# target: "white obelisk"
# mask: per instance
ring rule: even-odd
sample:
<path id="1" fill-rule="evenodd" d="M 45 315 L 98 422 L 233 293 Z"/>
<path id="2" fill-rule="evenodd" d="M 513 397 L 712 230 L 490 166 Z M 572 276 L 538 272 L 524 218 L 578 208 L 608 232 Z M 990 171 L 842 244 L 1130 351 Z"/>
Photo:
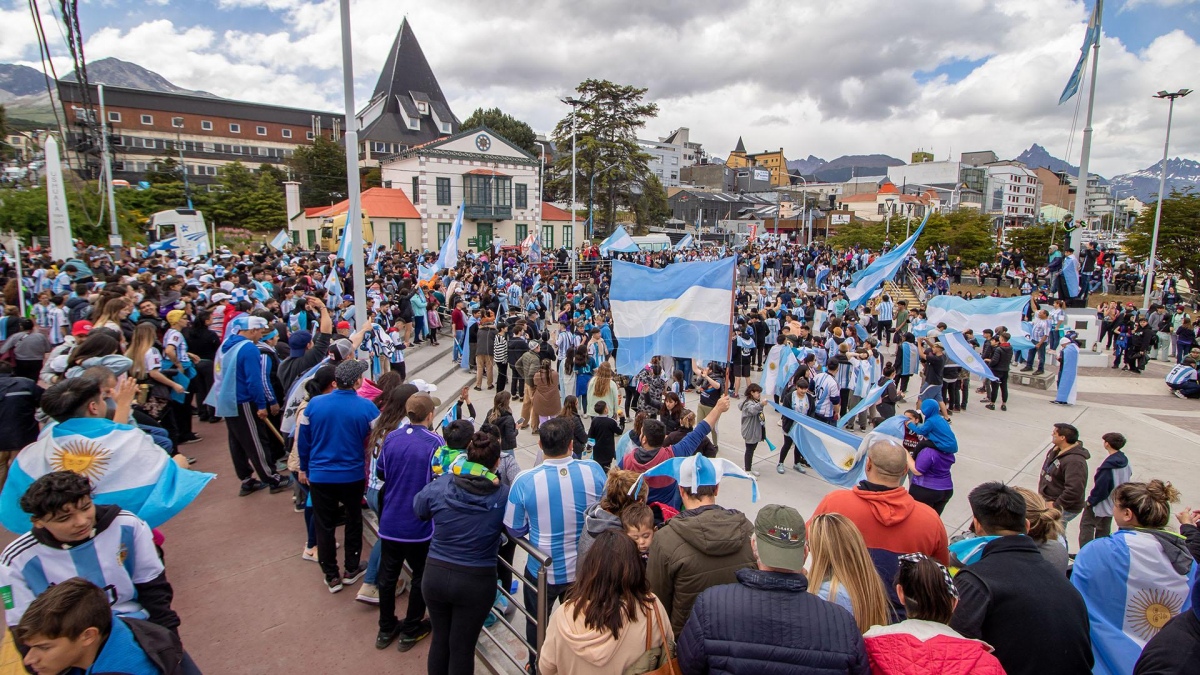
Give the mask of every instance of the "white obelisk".
<path id="1" fill-rule="evenodd" d="M 64 178 L 59 153 L 58 141 L 51 135 L 44 145 L 46 164 L 49 236 L 52 259 L 58 261 L 65 261 L 75 256 L 66 198 Z"/>

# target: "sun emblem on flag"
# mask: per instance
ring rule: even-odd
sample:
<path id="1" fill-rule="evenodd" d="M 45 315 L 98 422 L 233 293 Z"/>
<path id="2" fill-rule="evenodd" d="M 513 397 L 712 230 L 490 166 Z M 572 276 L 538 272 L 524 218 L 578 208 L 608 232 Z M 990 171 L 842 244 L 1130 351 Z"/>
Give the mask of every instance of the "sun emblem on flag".
<path id="1" fill-rule="evenodd" d="M 94 481 L 104 475 L 112 451 L 93 440 L 73 440 L 55 448 L 49 460 L 52 467 L 57 471 L 71 471 L 82 475 Z"/>
<path id="2" fill-rule="evenodd" d="M 778 369 L 778 367 L 777 363 L 773 362 L 772 362 L 768 364 L 768 368 L 770 371 L 774 371 Z"/>
<path id="3" fill-rule="evenodd" d="M 126 545 L 122 543 L 119 548 L 117 552 L 117 561 L 119 566 L 123 566 L 128 556 L 128 549 Z"/>
<path id="4" fill-rule="evenodd" d="M 1154 637 L 1165 624 L 1182 610 L 1183 598 L 1179 594 L 1151 588 L 1139 590 L 1128 603 L 1126 610 L 1126 622 L 1130 629 L 1142 640 L 1147 641 Z"/>

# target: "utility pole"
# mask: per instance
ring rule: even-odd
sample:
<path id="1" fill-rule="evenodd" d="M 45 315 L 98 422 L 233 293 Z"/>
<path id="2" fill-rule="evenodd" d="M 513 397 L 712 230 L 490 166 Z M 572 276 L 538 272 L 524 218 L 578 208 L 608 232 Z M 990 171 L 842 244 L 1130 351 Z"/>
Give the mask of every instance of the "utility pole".
<path id="1" fill-rule="evenodd" d="M 105 110 L 104 93 L 104 84 L 97 84 L 100 120 L 99 124 L 101 139 L 101 145 L 102 161 L 104 165 L 104 175 L 106 186 L 110 224 L 110 232 L 109 243 L 112 248 L 120 248 L 123 243 L 119 230 L 115 205 L 112 169 L 107 126 L 107 115 Z"/>

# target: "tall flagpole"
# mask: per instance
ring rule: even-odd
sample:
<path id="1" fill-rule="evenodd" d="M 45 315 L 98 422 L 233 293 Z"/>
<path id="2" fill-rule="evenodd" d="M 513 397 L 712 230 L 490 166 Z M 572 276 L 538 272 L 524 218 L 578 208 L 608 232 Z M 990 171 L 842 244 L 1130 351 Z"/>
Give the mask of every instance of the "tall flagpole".
<path id="1" fill-rule="evenodd" d="M 1092 134 L 1093 112 L 1097 78 L 1103 7 L 1103 0 L 1096 0 L 1096 37 L 1092 49 L 1090 85 L 1083 137 L 1074 212 L 1075 231 L 1067 234 L 1068 247 L 1078 250 L 1079 228 L 1087 226 L 1087 192 Z"/>
<path id="2" fill-rule="evenodd" d="M 348 187 L 348 207 L 346 225 L 350 238 L 350 259 L 346 262 L 351 266 L 355 309 L 355 325 L 359 330 L 367 323 L 365 275 L 363 251 L 363 230 L 360 199 L 360 184 L 357 161 L 358 141 L 354 92 L 349 0 L 340 0 L 340 16 L 346 129 L 343 139 L 345 151 Z"/>

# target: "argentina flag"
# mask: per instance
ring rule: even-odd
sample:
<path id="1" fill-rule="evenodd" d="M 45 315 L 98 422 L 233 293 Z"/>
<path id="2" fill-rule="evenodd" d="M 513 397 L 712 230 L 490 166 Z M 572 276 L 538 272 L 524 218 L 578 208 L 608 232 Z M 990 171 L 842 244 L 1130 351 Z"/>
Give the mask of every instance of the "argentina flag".
<path id="1" fill-rule="evenodd" d="M 836 425 L 839 429 L 844 427 L 846 423 L 854 419 L 857 415 L 878 402 L 887 388 L 887 385 L 873 387 L 862 400 L 840 417 Z"/>
<path id="2" fill-rule="evenodd" d="M 618 226 L 614 232 L 599 245 L 600 254 L 606 257 L 612 252 L 636 252 L 640 249 L 623 226 Z"/>
<path id="3" fill-rule="evenodd" d="M 1084 546 L 1077 555 L 1070 581 L 1085 599 L 1095 660 L 1093 673 L 1100 675 L 1125 675 L 1132 672 L 1144 646 L 1173 617 L 1191 608 L 1190 587 L 1195 583 L 1196 565 L 1188 553 L 1183 537 L 1165 530 L 1120 529 L 1109 537 L 1097 539 Z"/>
<path id="4" fill-rule="evenodd" d="M 73 418 L 45 429 L 40 438 L 20 451 L 12 465 L 0 496 L 0 525 L 19 535 L 31 529 L 30 516 L 19 507 L 19 499 L 38 477 L 56 471 L 69 470 L 85 476 L 92 482 L 95 503 L 116 505 L 137 515 L 154 527 L 162 525 L 193 501 L 215 475 L 181 468 L 147 434 L 136 427 L 112 422 L 103 418 Z"/>
<path id="5" fill-rule="evenodd" d="M 899 351 L 899 358 L 898 371 L 901 376 L 910 376 L 915 375 L 919 372 L 920 366 L 920 354 L 919 349 L 915 343 L 903 342 Z"/>
<path id="6" fill-rule="evenodd" d="M 286 228 L 285 230 L 280 231 L 269 243 L 274 248 L 278 250 L 282 250 L 289 240 Z"/>
<path id="7" fill-rule="evenodd" d="M 945 348 L 946 355 L 949 359 L 974 375 L 990 380 L 998 379 L 992 372 L 990 368 L 968 343 L 962 333 L 954 332 L 947 332 L 939 335 L 938 339 Z"/>
<path id="8" fill-rule="evenodd" d="M 894 249 L 880 256 L 866 268 L 852 275 L 851 283 L 843 289 L 846 294 L 850 307 L 854 308 L 866 302 L 876 289 L 886 280 L 892 278 L 908 256 L 922 232 L 933 210 L 927 210 L 918 229 L 907 239 Z"/>
<path id="9" fill-rule="evenodd" d="M 877 434 L 869 434 L 864 438 L 773 403 L 774 410 L 795 422 L 788 434 L 804 458 L 818 475 L 831 484 L 844 488 L 852 488 L 865 478 L 865 467 L 866 451 L 871 441 Z"/>
<path id="10" fill-rule="evenodd" d="M 731 322 L 736 259 L 731 257 L 720 261 L 679 263 L 656 269 L 619 261 L 613 263 L 610 303 L 615 337 L 620 341 L 616 365 L 618 373 L 634 375 L 647 365 L 653 356 L 662 355 L 706 361 L 727 362 L 731 343 Z"/>
<path id="11" fill-rule="evenodd" d="M 1078 360 L 1079 350 L 1077 344 L 1067 338 L 1062 338 L 1063 345 L 1060 352 L 1060 363 L 1055 402 L 1070 405 L 1075 405 L 1078 391 Z"/>
<path id="12" fill-rule="evenodd" d="M 1019 296 L 1012 298 L 994 298 L 990 297 L 972 300 L 968 300 L 952 295 L 941 295 L 931 298 L 926 304 L 926 316 L 929 323 L 933 325 L 944 322 L 948 328 L 960 331 L 973 330 L 977 335 L 981 335 L 983 330 L 1004 326 L 1012 330 L 1020 325 L 1029 301 L 1029 296 Z"/>
<path id="13" fill-rule="evenodd" d="M 683 250 L 688 249 L 694 247 L 694 240 L 693 236 L 689 233 L 684 236 L 675 246 L 675 250 Z"/>
<path id="14" fill-rule="evenodd" d="M 1087 26 L 1083 43 L 1080 49 L 1080 56 L 1059 99 L 1059 105 L 1064 103 L 1076 94 L 1080 85 L 1092 46 L 1098 42 L 1100 37 L 1100 28 L 1103 0 L 1097 0 Z"/>
<path id="15" fill-rule="evenodd" d="M 458 243 L 462 232 L 465 203 L 460 206 L 446 239 L 443 243 L 438 258 L 433 266 L 435 270 L 454 268 L 458 261 Z"/>

